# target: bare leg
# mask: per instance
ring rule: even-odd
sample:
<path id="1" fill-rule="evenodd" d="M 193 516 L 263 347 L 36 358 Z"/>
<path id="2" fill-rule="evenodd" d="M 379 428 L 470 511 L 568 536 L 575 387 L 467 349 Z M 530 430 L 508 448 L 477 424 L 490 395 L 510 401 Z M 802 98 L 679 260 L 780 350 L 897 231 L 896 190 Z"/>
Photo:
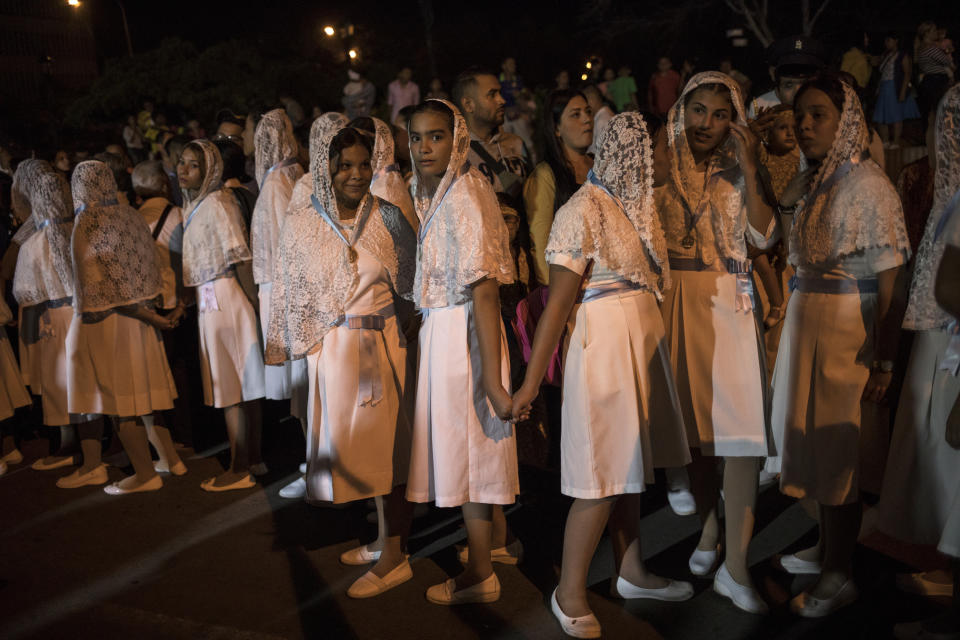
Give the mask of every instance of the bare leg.
<path id="1" fill-rule="evenodd" d="M 220 486 L 232 484 L 247 476 L 249 464 L 248 457 L 247 422 L 247 415 L 240 403 L 223 409 L 231 451 L 231 461 L 229 469 L 222 474 L 216 477 L 214 484 Z"/>
<path id="2" fill-rule="evenodd" d="M 821 534 L 823 538 L 824 548 L 822 571 L 817 582 L 808 592 L 816 598 L 825 599 L 833 597 L 852 575 L 852 558 L 862 517 L 862 508 L 860 502 L 839 506 L 822 506 Z"/>
<path id="3" fill-rule="evenodd" d="M 261 444 L 262 430 L 262 415 L 261 402 L 257 400 L 242 403 L 243 408 L 246 414 L 247 432 L 247 447 L 248 465 L 258 464 L 262 462 Z"/>
<path id="4" fill-rule="evenodd" d="M 608 526 L 614 553 L 616 574 L 632 584 L 641 588 L 654 589 L 666 588 L 669 584 L 669 580 L 655 575 L 647 571 L 643 562 L 639 530 L 641 499 L 641 494 L 626 494 L 619 497 L 615 504 L 609 517 Z"/>
<path id="5" fill-rule="evenodd" d="M 478 584 L 489 577 L 493 572 L 491 560 L 491 541 L 493 505 L 478 503 L 466 503 L 461 507 L 467 532 L 467 539 L 469 551 L 467 564 L 464 571 L 456 579 L 456 586 L 458 590 Z"/>
<path id="6" fill-rule="evenodd" d="M 725 501 L 724 505 L 725 521 L 725 561 L 727 569 L 734 580 L 741 585 L 747 586 L 752 584 L 747 567 L 747 552 L 754 528 L 759 462 L 757 458 L 747 457 L 727 457 L 725 461 L 723 481 Z"/>
<path id="7" fill-rule="evenodd" d="M 892 144 L 899 147 L 902 131 L 903 125 L 902 121 L 893 123 L 893 139 Z"/>
<path id="8" fill-rule="evenodd" d="M 181 460 L 174 445 L 170 431 L 152 416 L 142 416 L 141 418 L 145 426 L 148 439 L 157 451 L 159 456 L 159 461 L 163 467 L 169 469 L 181 462 Z"/>
<path id="9" fill-rule="evenodd" d="M 702 525 L 702 532 L 697 546 L 698 550 L 706 551 L 715 549 L 720 540 L 720 529 L 718 516 L 719 482 L 717 471 L 718 458 L 701 455 L 697 449 L 692 450 L 693 460 L 688 469 L 691 482 L 691 490 L 694 495 Z"/>
<path id="10" fill-rule="evenodd" d="M 495 549 L 504 547 L 513 542 L 515 538 L 507 523 L 502 505 L 493 505 L 492 520 L 491 549 Z"/>
<path id="11" fill-rule="evenodd" d="M 569 617 L 579 617 L 588 615 L 591 611 L 587 601 L 586 592 L 588 571 L 594 554 L 617 498 L 616 496 L 602 499 L 575 499 L 568 514 L 564 532 L 563 553 L 560 579 L 556 593 L 557 601 L 562 611 Z"/>
<path id="12" fill-rule="evenodd" d="M 83 423 L 77 426 L 77 430 L 80 440 L 81 449 L 83 454 L 83 463 L 80 469 L 80 474 L 87 474 L 101 465 L 101 440 L 104 428 L 103 417 L 100 417 L 92 421 Z"/>
<path id="13" fill-rule="evenodd" d="M 146 430 L 138 425 L 135 417 L 124 417 L 119 419 L 119 438 L 134 468 L 135 474 L 126 478 L 119 483 L 121 489 L 133 489 L 153 479 L 156 475 L 150 453 Z"/>
<path id="14" fill-rule="evenodd" d="M 382 578 L 403 562 L 405 556 L 404 551 L 406 539 L 409 533 L 412 517 L 412 504 L 405 500 L 405 485 L 397 486 L 388 496 L 378 497 L 378 527 L 381 533 L 377 540 L 380 544 L 381 556 L 377 563 L 371 569 L 375 575 Z"/>
<path id="15" fill-rule="evenodd" d="M 889 143 L 889 128 L 887 124 L 883 124 L 877 123 L 877 129 L 881 139 L 884 144 Z"/>
<path id="16" fill-rule="evenodd" d="M 807 561 L 822 563 L 823 559 L 823 543 L 822 524 L 818 525 L 818 536 L 817 543 L 811 547 L 797 552 L 794 555 L 800 559 Z M 823 522 L 823 508 L 815 502 L 809 499 L 805 498 L 800 501 L 805 511 L 820 523 Z"/>

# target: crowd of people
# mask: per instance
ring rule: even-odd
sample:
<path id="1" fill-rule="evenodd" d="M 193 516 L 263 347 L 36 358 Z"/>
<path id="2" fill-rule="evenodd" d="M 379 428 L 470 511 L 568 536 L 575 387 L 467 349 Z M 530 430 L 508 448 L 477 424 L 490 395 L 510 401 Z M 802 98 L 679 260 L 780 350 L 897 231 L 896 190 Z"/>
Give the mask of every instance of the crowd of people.
<path id="1" fill-rule="evenodd" d="M 373 116 L 376 89 L 355 70 L 343 92 L 343 112 L 305 114 L 290 97 L 257 118 L 221 110 L 211 137 L 195 121 L 183 131 L 167 126 L 149 104 L 123 127 L 123 142 L 78 163 L 25 159 L 12 168 L 11 205 L 17 228 L 3 257 L 0 283 L 14 304 L 0 303 L 0 320 L 13 331 L 0 333 L 1 472 L 25 460 L 17 447 L 34 403 L 58 444 L 33 469 L 75 468 L 55 482 L 65 490 L 100 484 L 111 496 L 161 490 L 164 475 L 189 473 L 176 444 L 184 397 L 196 384 L 206 405 L 222 411 L 230 446 L 229 466 L 199 485 L 209 493 L 251 489 L 266 471 L 261 449 L 262 400 L 283 401 L 306 438 L 301 476 L 279 495 L 322 504 L 376 499 L 379 538 L 342 554 L 344 564 L 373 565 L 346 592 L 353 598 L 375 597 L 413 577 L 405 546 L 418 502 L 461 508 L 467 536 L 462 573 L 427 590 L 428 601 L 444 605 L 496 601 L 502 591 L 492 564 L 516 564 L 524 554 L 502 511 L 520 495 L 520 465 L 559 468 L 560 493 L 573 499 L 565 526 L 560 579 L 549 606 L 564 631 L 573 637 L 601 637 L 587 598 L 587 571 L 605 529 L 614 545 L 616 597 L 682 601 L 694 596 L 689 581 L 655 575 L 642 562 L 640 496 L 664 468 L 674 511 L 699 515 L 703 529 L 686 568 L 743 611 L 764 615 L 769 605 L 750 577 L 747 561 L 759 485 L 772 481 L 807 507 L 820 526 L 817 545 L 775 559 L 782 571 L 819 577 L 789 605 L 801 617 L 826 617 L 859 597 L 852 562 L 867 494 L 879 495 L 879 527 L 896 538 L 935 546 L 947 556 L 960 559 L 960 93 L 946 35 L 924 22 L 918 42 L 920 101 L 910 95 L 913 63 L 890 35 L 873 74 L 851 50 L 833 70 L 815 40 L 791 37 L 770 47 L 773 90 L 749 100 L 749 80 L 726 61 L 716 70 L 675 72 L 668 57 L 659 60 L 642 112 L 629 67 L 601 70 L 576 89 L 563 75 L 529 121 L 531 97 L 510 57 L 499 72 L 473 67 L 455 77 L 448 96 L 436 80 L 423 101 L 406 68 L 388 90 L 389 123 Z M 898 637 L 955 638 L 960 634 L 960 573 L 915 574 L 912 589 L 953 596 L 953 605 L 938 618 L 897 628 Z M 919 119 L 927 133 L 927 169 L 893 183 L 883 170 L 884 149 L 901 143 L 898 121 Z M 108 426 L 128 457 L 133 474 L 111 484 L 101 451 Z M 871 128 L 864 91 L 872 74 L 880 80 Z M 892 436 L 884 436 L 882 405 L 894 408 Z"/>

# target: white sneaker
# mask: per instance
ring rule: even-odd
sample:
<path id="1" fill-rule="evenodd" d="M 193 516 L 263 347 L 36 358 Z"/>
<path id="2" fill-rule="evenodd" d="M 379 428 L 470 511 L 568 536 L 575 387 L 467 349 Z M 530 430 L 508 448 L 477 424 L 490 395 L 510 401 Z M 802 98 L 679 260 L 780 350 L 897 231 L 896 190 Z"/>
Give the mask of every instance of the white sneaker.
<path id="1" fill-rule="evenodd" d="M 693 495 L 688 488 L 680 488 L 678 489 L 669 489 L 667 495 L 669 504 L 674 513 L 679 516 L 684 516 L 696 514 L 696 503 Z"/>
<path id="2" fill-rule="evenodd" d="M 304 476 L 297 477 L 297 479 L 280 489 L 279 494 L 280 497 L 288 499 L 299 499 L 304 497 L 306 493 L 306 484 Z"/>

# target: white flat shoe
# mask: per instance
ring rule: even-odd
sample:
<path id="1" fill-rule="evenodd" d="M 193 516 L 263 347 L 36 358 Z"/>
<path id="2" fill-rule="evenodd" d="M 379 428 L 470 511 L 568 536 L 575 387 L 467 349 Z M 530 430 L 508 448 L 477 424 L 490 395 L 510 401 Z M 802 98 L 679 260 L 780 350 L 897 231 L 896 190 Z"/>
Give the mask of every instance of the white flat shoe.
<path id="1" fill-rule="evenodd" d="M 556 598 L 556 590 L 554 590 L 551 599 L 551 609 L 553 614 L 560 624 L 565 634 L 572 637 L 579 638 L 600 638 L 602 634 L 601 626 L 595 615 L 591 613 L 585 616 L 572 618 L 563 613 Z"/>
<path id="2" fill-rule="evenodd" d="M 381 551 L 375 551 L 369 550 L 367 545 L 361 545 L 361 546 L 351 549 L 342 553 L 339 558 L 340 563 L 351 566 L 360 566 L 370 564 L 379 560 L 381 555 Z"/>
<path id="3" fill-rule="evenodd" d="M 500 596 L 500 584 L 496 574 L 492 573 L 487 579 L 473 586 L 457 590 L 455 580 L 451 578 L 442 583 L 430 587 L 425 594 L 429 602 L 441 605 L 452 605 L 476 603 L 491 603 L 497 601 Z"/>
<path id="4" fill-rule="evenodd" d="M 131 489 L 125 489 L 121 487 L 119 481 L 104 487 L 104 492 L 110 495 L 122 495 L 143 492 L 147 492 L 159 490 L 164 485 L 159 475 L 156 475 L 148 481 Z"/>
<path id="5" fill-rule="evenodd" d="M 696 503 L 693 495 L 687 488 L 675 489 L 668 490 L 667 496 L 669 505 L 675 514 L 679 516 L 684 516 L 696 514 Z"/>
<path id="6" fill-rule="evenodd" d="M 409 561 L 405 560 L 382 578 L 375 575 L 372 571 L 368 571 L 351 585 L 347 592 L 347 596 L 358 599 L 374 597 L 410 580 L 413 576 Z"/>
<path id="7" fill-rule="evenodd" d="M 187 466 L 181 461 L 179 461 L 171 468 L 157 460 L 154 464 L 154 470 L 158 473 L 169 473 L 175 476 L 181 476 L 187 474 Z"/>
<path id="8" fill-rule="evenodd" d="M 815 575 L 821 573 L 821 564 L 816 561 L 803 560 L 794 554 L 786 554 L 778 557 L 775 561 L 775 566 L 790 574 L 797 575 Z"/>
<path id="9" fill-rule="evenodd" d="M 109 479 L 106 469 L 106 465 L 101 464 L 92 471 L 85 473 L 81 473 L 81 469 L 78 469 L 72 473 L 57 480 L 56 485 L 60 488 L 71 489 L 91 485 L 101 485 L 107 483 Z"/>
<path id="10" fill-rule="evenodd" d="M 505 546 L 491 550 L 491 562 L 507 565 L 516 565 L 522 560 L 524 551 L 523 546 L 519 539 L 517 539 Z M 468 563 L 468 547 L 464 546 L 458 550 L 458 559 L 460 563 L 464 565 Z"/>
<path id="11" fill-rule="evenodd" d="M 73 456 L 68 456 L 51 463 L 44 463 L 42 458 L 35 461 L 31 465 L 30 469 L 41 471 L 51 470 L 74 465 L 74 460 Z"/>
<path id="12" fill-rule="evenodd" d="M 304 497 L 306 493 L 306 485 L 305 478 L 301 476 L 292 482 L 280 489 L 279 496 L 286 499 L 299 499 Z"/>
<path id="13" fill-rule="evenodd" d="M 816 598 L 806 592 L 802 592 L 790 601 L 790 608 L 792 612 L 802 617 L 813 618 L 825 617 L 846 606 L 856 601 L 859 595 L 857 588 L 852 580 L 847 580 L 834 596 L 826 599 Z"/>
<path id="14" fill-rule="evenodd" d="M 667 587 L 655 589 L 643 588 L 633 584 L 618 575 L 614 588 L 615 594 L 624 599 L 651 599 L 672 602 L 679 602 L 688 600 L 694 596 L 693 586 L 689 582 L 669 580 Z"/>
<path id="15" fill-rule="evenodd" d="M 714 578 L 713 588 L 716 593 L 728 598 L 740 609 L 749 613 L 758 614 L 768 613 L 768 606 L 753 587 L 742 585 L 735 581 L 723 563 Z"/>
<path id="16" fill-rule="evenodd" d="M 23 462 L 23 457 L 22 452 L 18 449 L 14 449 L 2 457 L 0 457 L 0 462 L 7 463 L 8 465 L 13 464 L 19 464 Z"/>
<path id="17" fill-rule="evenodd" d="M 299 465 L 299 471 L 301 475 L 305 475 L 307 472 L 307 464 L 308 463 L 304 462 Z"/>
<path id="18" fill-rule="evenodd" d="M 234 490 L 248 489 L 256 486 L 256 483 L 250 475 L 248 475 L 228 485 L 215 485 L 216 477 L 210 478 L 201 483 L 201 488 L 206 491 L 211 492 L 222 492 Z"/>
<path id="19" fill-rule="evenodd" d="M 719 544 L 714 550 L 703 550 L 695 549 L 689 558 L 688 565 L 692 574 L 699 576 L 706 576 L 715 570 L 718 561 L 719 553 Z"/>

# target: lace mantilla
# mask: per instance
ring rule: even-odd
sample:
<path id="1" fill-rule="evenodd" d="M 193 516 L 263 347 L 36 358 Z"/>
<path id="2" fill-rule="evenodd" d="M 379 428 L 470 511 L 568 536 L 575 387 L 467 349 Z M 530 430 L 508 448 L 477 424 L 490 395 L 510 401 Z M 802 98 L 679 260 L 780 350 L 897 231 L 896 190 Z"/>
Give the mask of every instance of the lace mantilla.
<path id="1" fill-rule="evenodd" d="M 326 112 L 312 122 L 309 143 L 311 151 L 311 160 L 313 156 L 312 150 L 319 144 L 319 140 L 324 137 L 325 131 L 329 128 L 340 129 L 346 126 L 349 121 L 343 114 L 336 112 Z M 294 187 L 288 208 L 288 212 L 292 213 L 310 205 L 310 200 L 313 190 L 312 166 L 310 171 L 301 176 Z"/>
<path id="2" fill-rule="evenodd" d="M 948 213 L 946 207 L 960 188 L 960 84 L 947 91 L 938 108 L 935 128 L 936 138 L 936 173 L 934 181 L 934 201 L 917 254 L 908 304 L 903 327 L 914 330 L 925 330 L 945 328 L 953 318 L 937 305 L 933 292 L 936 275 L 945 247 L 943 238 L 933 238 L 942 217 Z M 953 211 L 952 216 L 960 216 L 960 211 Z"/>
<path id="3" fill-rule="evenodd" d="M 414 299 L 419 308 L 441 308 L 465 303 L 471 299 L 470 286 L 484 278 L 493 278 L 501 284 L 511 284 L 515 278 L 508 234 L 493 187 L 475 168 L 464 169 L 470 141 L 467 125 L 459 110 L 447 101 L 441 100 L 454 114 L 453 148 L 447 168 L 436 191 L 431 195 L 423 185 L 415 161 L 412 190 L 415 209 L 421 223 L 416 278 L 414 285 Z"/>
<path id="4" fill-rule="evenodd" d="M 32 234 L 20 249 L 13 284 L 13 293 L 19 304 L 29 306 L 52 300 L 58 300 L 73 296 L 73 267 L 71 255 L 71 239 L 73 228 L 74 209 L 69 185 L 61 175 L 48 166 L 33 180 L 33 188 L 29 196 L 32 215 L 40 232 Z"/>
<path id="5" fill-rule="evenodd" d="M 274 269 L 275 277 L 271 294 L 271 314 L 266 344 L 266 363 L 273 364 L 300 358 L 321 348 L 324 335 L 343 321 L 345 306 L 353 296 L 359 279 L 356 260 L 350 260 L 351 251 L 330 224 L 316 211 L 311 203 L 291 213 L 283 227 Z M 372 208 L 356 244 L 373 255 L 387 272 L 395 292 L 409 298 L 415 259 L 415 235 L 398 208 L 368 194 L 358 206 L 358 218 L 369 204 Z M 334 221 L 339 218 L 329 167 L 329 145 L 343 124 L 330 120 L 316 131 L 317 137 L 311 136 L 311 173 L 315 188 L 313 193 Z"/>
<path id="6" fill-rule="evenodd" d="M 215 145 L 206 140 L 197 140 L 204 152 L 206 171 L 200 190 L 194 198 L 190 199 L 188 193 L 184 191 L 183 279 L 186 286 L 198 286 L 224 275 L 232 265 L 252 260 L 247 241 L 247 229 L 241 213 L 235 200 L 228 191 L 221 189 L 222 171 L 222 159 Z"/>
<path id="7" fill-rule="evenodd" d="M 556 254 L 593 260 L 624 278 L 645 286 L 660 296 L 661 290 L 670 286 L 666 242 L 653 202 L 653 173 L 651 141 L 642 117 L 636 113 L 628 112 L 612 117 L 598 142 L 594 171 L 603 187 L 587 181 L 556 214 L 546 251 L 547 262 Z"/>
<path id="8" fill-rule="evenodd" d="M 869 132 L 859 100 L 851 88 L 844 85 L 845 97 L 844 106 L 832 147 L 817 172 L 806 200 L 795 215 L 789 243 L 791 263 L 798 266 L 836 262 L 849 255 L 865 249 L 891 247 L 909 256 L 909 244 L 900 201 L 893 185 L 876 163 L 861 158 L 869 143 Z M 835 178 L 833 173 L 846 171 L 850 171 Z"/>
<path id="9" fill-rule="evenodd" d="M 275 109 L 264 114 L 256 128 L 254 136 L 255 171 L 257 184 L 262 185 L 265 177 L 270 169 L 283 161 L 297 156 L 298 147 L 291 122 L 284 109 Z"/>
<path id="10" fill-rule="evenodd" d="M 11 241 L 23 247 L 26 242 L 37 230 L 36 222 L 32 212 L 30 200 L 30 194 L 34 191 L 36 182 L 40 175 L 48 171 L 54 171 L 53 167 L 46 161 L 37 159 L 26 159 L 19 163 L 14 173 L 11 188 L 11 206 L 17 219 L 23 222 Z"/>
<path id="11" fill-rule="evenodd" d="M 372 166 L 374 173 L 370 189 L 371 193 L 400 208 L 409 221 L 414 222 L 414 212 L 413 203 L 405 182 L 396 164 L 394 141 L 392 130 L 384 121 L 372 117 L 376 130 L 372 161 Z"/>
<path id="12" fill-rule="evenodd" d="M 737 163 L 734 141 L 729 137 L 716 148 L 705 172 L 699 172 L 687 139 L 685 115 L 685 103 L 687 96 L 702 86 L 710 84 L 721 84 L 729 89 L 736 122 L 745 126 L 745 111 L 739 85 L 726 74 L 711 71 L 695 74 L 686 85 L 681 95 L 668 114 L 668 147 L 670 155 L 670 181 L 656 191 L 657 207 L 660 214 L 668 246 L 672 252 L 683 253 L 689 251 L 681 245 L 688 232 L 687 219 L 691 212 L 705 211 L 696 222 L 693 234 L 701 260 L 706 264 L 712 264 L 718 257 L 746 261 L 747 255 L 745 236 L 747 224 L 744 179 Z"/>
<path id="13" fill-rule="evenodd" d="M 73 200 L 79 212 L 75 220 L 72 238 L 72 251 L 75 279 L 74 307 L 77 313 L 94 313 L 152 300 L 160 294 L 162 283 L 155 244 L 148 226 L 138 212 L 127 205 L 115 204 L 117 187 L 110 169 L 104 163 L 97 161 L 83 161 L 74 170 L 71 183 Z"/>

